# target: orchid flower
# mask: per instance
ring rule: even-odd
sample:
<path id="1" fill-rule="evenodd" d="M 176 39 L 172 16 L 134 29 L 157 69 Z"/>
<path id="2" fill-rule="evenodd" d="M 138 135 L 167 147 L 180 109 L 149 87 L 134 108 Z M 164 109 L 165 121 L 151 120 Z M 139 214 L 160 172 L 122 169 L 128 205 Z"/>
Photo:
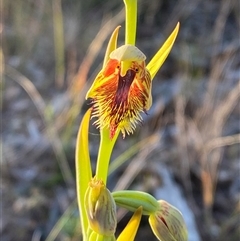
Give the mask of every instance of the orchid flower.
<path id="1" fill-rule="evenodd" d="M 124 0 L 126 12 L 125 45 L 121 46 L 117 48 L 117 40 L 120 27 L 116 27 L 109 41 L 105 55 L 102 69 L 97 76 L 85 97 L 92 99 L 93 107 L 91 117 L 96 118 L 95 123 L 96 127 L 100 129 L 100 134 L 101 138 L 98 157 L 96 174 L 97 178 L 102 179 L 105 184 L 107 180 L 108 166 L 112 150 L 120 131 L 122 132 L 124 138 L 126 134 L 131 134 L 135 129 L 137 123 L 142 122 L 141 113 L 147 113 L 147 110 L 151 107 L 152 101 L 151 91 L 152 81 L 160 67 L 161 67 L 170 52 L 178 33 L 179 27 L 179 22 L 173 31 L 163 45 L 146 66 L 145 62 L 146 56 L 135 46 L 136 30 L 137 8 L 137 0 Z"/>
<path id="2" fill-rule="evenodd" d="M 179 30 L 179 22 L 173 31 L 166 41 L 151 60 L 146 65 L 146 57 L 143 52 L 135 46 L 136 32 L 137 6 L 137 0 L 124 0 L 126 12 L 125 44 L 121 46 L 117 47 L 117 39 L 120 26 L 115 29 L 109 41 L 103 63 L 102 69 L 96 77 L 85 97 L 92 99 L 92 107 L 85 114 L 82 120 L 77 137 L 76 148 L 76 184 L 78 204 L 80 213 L 80 219 L 82 230 L 83 241 L 134 241 L 136 233 L 138 229 L 142 215 L 148 215 L 151 228 L 158 239 L 164 241 L 187 241 L 187 231 L 181 213 L 171 205 L 161 201 L 158 202 L 154 197 L 149 194 L 141 192 L 124 190 L 112 193 L 108 190 L 107 185 L 108 167 L 112 151 L 120 131 L 124 137 L 128 134 L 132 134 L 136 128 L 137 124 L 142 122 L 142 113 L 147 113 L 152 104 L 151 88 L 153 79 L 170 52 Z M 100 143 L 97 161 L 96 172 L 93 176 L 92 171 L 88 145 L 88 131 L 90 118 L 94 118 L 96 127 L 100 129 Z M 134 213 L 132 217 L 117 239 L 115 235 L 117 224 L 116 205 L 126 208 Z"/>
<path id="3" fill-rule="evenodd" d="M 95 79 L 92 86 L 87 93 L 86 98 L 92 98 L 93 108 L 92 117 L 98 118 L 95 122 L 96 126 L 101 129 L 105 128 L 109 129 L 111 139 L 113 138 L 117 130 L 121 131 L 124 139 L 126 133 L 128 134 L 133 133 L 137 123 L 142 121 L 141 112 L 147 113 L 152 103 L 151 89 L 152 87 L 152 80 L 168 55 L 171 49 L 177 35 L 179 27 L 179 22 L 173 32 L 162 47 L 152 59 L 146 67 L 146 56 L 135 46 L 131 44 L 126 44 L 117 48 L 115 45 L 119 26 L 114 32 L 109 44 L 112 50 L 105 58 L 107 61 L 100 72 Z M 132 33 L 131 25 L 130 30 Z"/>
<path id="4" fill-rule="evenodd" d="M 126 133 L 129 134 L 133 132 L 136 127 L 136 123 L 141 122 L 142 120 L 140 113 L 145 112 L 150 108 L 152 102 L 151 93 L 151 76 L 145 65 L 146 56 L 135 46 L 127 44 L 120 47 L 111 52 L 110 58 L 107 62 L 105 67 L 101 70 L 87 94 L 87 98 L 93 98 L 93 111 L 92 116 L 98 118 L 95 122 L 96 126 L 102 128 L 108 128 L 110 131 L 110 140 L 114 137 L 117 129 L 121 130 L 124 138 Z"/>

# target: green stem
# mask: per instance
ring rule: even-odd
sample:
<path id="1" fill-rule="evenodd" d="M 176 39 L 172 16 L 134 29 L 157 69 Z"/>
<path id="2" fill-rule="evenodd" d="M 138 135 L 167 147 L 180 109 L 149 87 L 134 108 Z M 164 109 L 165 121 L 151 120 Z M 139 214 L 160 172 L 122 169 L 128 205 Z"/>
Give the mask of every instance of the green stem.
<path id="1" fill-rule="evenodd" d="M 101 179 L 106 185 L 107 180 L 109 163 L 112 151 L 113 148 L 119 134 L 119 130 L 117 130 L 113 138 L 111 140 L 109 130 L 108 128 L 104 128 L 100 130 L 100 135 L 101 137 L 99 150 L 98 155 L 97 165 L 96 170 L 96 175 L 97 179 Z"/>
<path id="2" fill-rule="evenodd" d="M 126 18 L 125 27 L 125 44 L 128 44 L 135 45 L 136 35 L 137 17 L 137 0 L 124 0 L 125 6 L 125 15 L 126 13 L 125 20 Z"/>

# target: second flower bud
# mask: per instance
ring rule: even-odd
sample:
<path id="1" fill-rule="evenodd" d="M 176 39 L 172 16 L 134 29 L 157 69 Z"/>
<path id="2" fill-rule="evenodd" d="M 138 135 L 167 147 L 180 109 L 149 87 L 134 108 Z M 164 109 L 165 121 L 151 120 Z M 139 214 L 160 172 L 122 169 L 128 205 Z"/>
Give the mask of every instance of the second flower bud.
<path id="1" fill-rule="evenodd" d="M 117 224 L 116 213 L 116 205 L 111 193 L 106 187 L 102 180 L 98 180 L 94 177 L 90 182 L 85 195 L 85 203 L 86 211 L 88 216 L 89 224 L 92 230 L 101 235 L 110 236 L 114 235 L 116 228 Z"/>

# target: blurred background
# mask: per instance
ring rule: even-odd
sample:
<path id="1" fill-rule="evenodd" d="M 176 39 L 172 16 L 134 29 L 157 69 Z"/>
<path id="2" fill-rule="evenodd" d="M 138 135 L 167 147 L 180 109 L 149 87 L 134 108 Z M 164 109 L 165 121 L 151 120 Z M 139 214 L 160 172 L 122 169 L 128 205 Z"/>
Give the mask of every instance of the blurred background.
<path id="1" fill-rule="evenodd" d="M 134 135 L 128 136 L 123 140 L 120 135 L 113 153 L 110 169 L 109 186 L 111 190 L 126 189 L 130 188 L 149 192 L 157 198 L 166 200 L 178 208 L 183 214 L 189 230 L 189 241 L 236 241 L 240 239 L 240 147 L 240 124 L 239 120 L 240 110 L 240 57 L 240 3 L 236 0 L 197 0 L 193 1 L 181 0 L 139 0 L 137 39 L 136 45 L 147 55 L 147 63 L 170 34 L 178 21 L 182 24 L 175 44 L 168 58 L 153 82 L 153 105 Z M 107 42 L 112 31 L 117 25 L 121 25 L 118 45 L 124 44 L 124 6 L 122 1 L 101 0 L 19 0 L 17 1 L 4 1 L 1 5 L 1 24 L 2 46 L 0 55 L 2 81 L 1 130 L 1 196 L 0 235 L 2 241 L 52 240 L 67 241 L 81 240 L 78 209 L 76 204 L 74 158 L 76 136 L 82 116 L 89 106 L 85 101 L 85 94 L 101 67 Z M 90 151 L 94 169 L 98 150 L 99 134 L 95 127 L 90 127 Z M 147 218 L 143 217 L 138 235 L 136 240 L 156 240 L 149 227 Z M 119 219 L 119 232 L 125 225 L 131 215 L 120 209 L 118 213 Z"/>

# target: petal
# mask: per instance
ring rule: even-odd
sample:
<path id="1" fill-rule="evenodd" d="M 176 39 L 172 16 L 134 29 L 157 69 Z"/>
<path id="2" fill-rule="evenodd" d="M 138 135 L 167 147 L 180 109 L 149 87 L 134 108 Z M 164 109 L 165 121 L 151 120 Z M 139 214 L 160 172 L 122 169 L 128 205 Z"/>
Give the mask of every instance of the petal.
<path id="1" fill-rule="evenodd" d="M 110 38 L 105 55 L 103 63 L 103 69 L 105 68 L 107 63 L 109 59 L 109 57 L 112 51 L 116 49 L 117 45 L 117 40 L 118 34 L 120 27 L 119 25 L 113 32 Z M 86 95 L 86 99 L 90 98 L 92 94 L 92 92 L 96 87 L 99 83 L 99 79 L 102 79 L 102 73 L 103 71 L 101 70 L 93 82 L 92 86 L 91 86 Z"/>
<path id="2" fill-rule="evenodd" d="M 171 50 L 178 33 L 180 24 L 178 22 L 175 28 L 169 37 L 165 42 L 163 45 L 147 65 L 147 69 L 148 69 L 151 75 L 151 79 L 153 79 L 160 68 L 166 59 Z"/>
<path id="3" fill-rule="evenodd" d="M 121 26 L 117 26 L 113 33 L 112 34 L 107 47 L 103 63 L 103 68 L 104 68 L 109 58 L 111 52 L 116 49 L 117 45 L 117 43 L 118 33 Z"/>
<path id="4" fill-rule="evenodd" d="M 119 236 L 117 240 L 118 241 L 133 241 L 135 237 L 141 220 L 142 212 L 142 207 L 139 207 L 135 212 L 131 219 L 130 220 L 127 225 Z"/>
<path id="5" fill-rule="evenodd" d="M 117 77 L 115 73 L 115 70 L 118 64 L 118 62 L 119 61 L 110 59 L 105 66 L 104 69 L 101 70 L 96 77 L 91 87 L 88 91 L 86 95 L 86 99 L 90 98 L 94 98 L 97 95 L 99 95 L 98 91 L 97 91 L 99 88 L 104 91 L 104 87 L 103 89 L 102 87 L 104 84 L 107 91 L 107 88 L 111 88 L 111 94 L 114 94 L 113 90 L 117 88 L 116 87 L 111 85 L 108 85 L 108 83 L 113 83 L 111 84 L 117 85 Z"/>

